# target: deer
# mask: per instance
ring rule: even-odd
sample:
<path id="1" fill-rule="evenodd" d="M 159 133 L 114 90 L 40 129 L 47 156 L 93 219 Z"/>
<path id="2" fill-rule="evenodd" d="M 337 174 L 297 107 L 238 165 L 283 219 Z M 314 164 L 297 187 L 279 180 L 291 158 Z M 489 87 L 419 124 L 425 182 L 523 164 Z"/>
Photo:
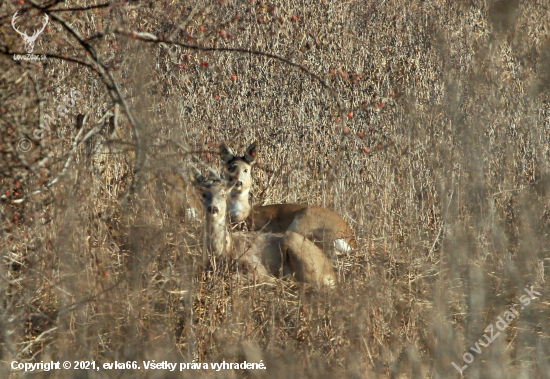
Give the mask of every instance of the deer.
<path id="1" fill-rule="evenodd" d="M 193 186 L 202 202 L 202 207 L 205 219 L 205 225 L 204 242 L 209 254 L 223 258 L 233 257 L 249 272 L 255 271 L 261 282 L 269 282 L 274 277 L 294 276 L 298 281 L 321 287 L 333 287 L 336 282 L 336 276 L 330 260 L 318 247 L 302 235 L 289 231 L 284 233 L 246 232 L 241 231 L 229 232 L 227 219 L 228 201 L 228 195 L 235 184 L 212 172 L 207 180 L 197 171 L 193 182 Z"/>
<path id="2" fill-rule="evenodd" d="M 231 222 L 236 224 L 244 221 L 249 230 L 260 230 L 275 233 L 282 233 L 289 231 L 302 235 L 311 240 L 331 257 L 349 252 L 356 247 L 354 235 L 348 224 L 336 213 L 323 207 L 301 204 L 283 204 L 261 205 L 250 206 L 249 197 L 252 181 L 251 173 L 257 157 L 257 142 L 253 142 L 246 150 L 244 156 L 236 156 L 231 148 L 224 144 L 220 145 L 220 154 L 224 168 L 224 174 L 233 185 L 232 189 L 229 195 L 229 213 Z"/>
<path id="3" fill-rule="evenodd" d="M 15 24 L 17 18 L 17 10 L 12 18 L 12 22 L 11 23 L 14 30 L 23 37 L 24 42 L 27 53 L 31 54 L 34 48 L 34 44 L 39 35 L 44 31 L 49 20 L 49 18 L 47 14 L 44 15 L 44 24 L 41 30 L 34 32 L 32 36 L 28 36 L 25 29 L 25 33 L 19 31 Z"/>

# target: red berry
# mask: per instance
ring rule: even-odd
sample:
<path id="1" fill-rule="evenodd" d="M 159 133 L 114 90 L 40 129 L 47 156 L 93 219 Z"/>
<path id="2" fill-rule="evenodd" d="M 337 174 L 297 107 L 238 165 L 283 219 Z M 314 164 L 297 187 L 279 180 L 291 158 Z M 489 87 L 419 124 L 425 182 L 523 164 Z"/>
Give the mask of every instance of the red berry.
<path id="1" fill-rule="evenodd" d="M 164 40 L 163 39 L 163 37 L 162 36 L 158 36 L 157 40 L 160 41 Z"/>
<path id="2" fill-rule="evenodd" d="M 333 68 L 332 70 L 331 68 L 329 71 L 330 74 L 333 74 L 334 72 Z"/>
<path id="3" fill-rule="evenodd" d="M 378 104 L 374 104 L 374 106 L 373 107 L 377 109 L 378 108 Z"/>
<path id="4" fill-rule="evenodd" d="M 238 79 L 237 78 L 237 76 L 235 75 L 231 75 L 231 79 L 234 80 Z"/>
<path id="5" fill-rule="evenodd" d="M 7 195 L 9 195 L 9 190 L 6 190 L 5 193 Z"/>
<path id="6" fill-rule="evenodd" d="M 198 28 L 200 29 L 199 30 L 202 32 L 205 30 L 203 26 L 202 26 Z"/>
<path id="7" fill-rule="evenodd" d="M 131 36 L 133 37 L 131 38 L 136 38 L 136 34 L 134 33 L 133 32 Z"/>
<path id="8" fill-rule="evenodd" d="M 348 118 L 352 118 L 353 117 L 353 113 L 349 112 L 347 115 Z"/>
<path id="9" fill-rule="evenodd" d="M 297 20 L 297 16 L 293 15 L 291 17 L 291 21 L 296 21 Z"/>
<path id="10" fill-rule="evenodd" d="M 368 101 L 366 100 L 365 99 L 362 103 L 363 105 L 368 104 Z"/>
<path id="11" fill-rule="evenodd" d="M 363 151 L 366 153 L 370 152 L 369 151 L 369 149 L 367 148 L 363 148 Z"/>
<path id="12" fill-rule="evenodd" d="M 215 100 L 219 100 L 219 97 L 216 93 L 214 96 Z"/>
<path id="13" fill-rule="evenodd" d="M 345 78 L 347 76 L 346 73 L 342 72 L 344 71 L 339 71 L 339 75 L 343 78 Z"/>
<path id="14" fill-rule="evenodd" d="M 202 62 L 202 64 L 201 65 L 205 67 L 209 65 L 208 64 L 207 62 Z"/>
<path id="15" fill-rule="evenodd" d="M 257 21 L 260 25 L 263 21 L 263 17 L 262 19 L 261 17 L 257 19 Z"/>
<path id="16" fill-rule="evenodd" d="M 349 127 L 345 127 L 344 129 L 344 133 L 347 134 L 351 133 L 350 132 L 350 131 Z"/>
<path id="17" fill-rule="evenodd" d="M 395 95 L 394 93 L 391 93 L 390 96 L 391 97 L 393 98 Z"/>
<path id="18" fill-rule="evenodd" d="M 251 153 L 249 153 L 253 156 L 256 156 L 256 152 L 255 151 L 251 151 Z"/>
<path id="19" fill-rule="evenodd" d="M 339 122 L 339 118 L 336 118 L 335 121 L 337 124 Z"/>
<path id="20" fill-rule="evenodd" d="M 364 137 L 363 133 L 359 132 L 358 131 L 357 135 L 359 138 L 363 138 Z"/>
<path id="21" fill-rule="evenodd" d="M 377 149 L 381 149 L 381 145 L 379 143 L 377 146 Z"/>
<path id="22" fill-rule="evenodd" d="M 112 47 L 116 50 L 120 49 L 119 48 L 119 47 L 120 46 L 116 45 Z"/>
<path id="23" fill-rule="evenodd" d="M 362 74 L 360 73 L 356 75 L 358 76 L 356 77 L 361 78 L 362 76 Z"/>
<path id="24" fill-rule="evenodd" d="M 225 35 L 225 31 L 222 30 L 218 33 L 223 37 Z"/>

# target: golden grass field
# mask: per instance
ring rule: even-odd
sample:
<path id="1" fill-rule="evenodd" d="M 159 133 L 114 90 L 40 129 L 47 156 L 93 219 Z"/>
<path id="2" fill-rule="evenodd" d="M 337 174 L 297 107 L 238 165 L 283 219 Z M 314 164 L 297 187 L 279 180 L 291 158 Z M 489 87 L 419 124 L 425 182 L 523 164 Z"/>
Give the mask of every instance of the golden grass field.
<path id="1" fill-rule="evenodd" d="M 497 378 L 550 378 L 550 3 L 542 0 L 488 1 L 399 0 L 377 1 L 248 0 L 196 1 L 0 1 L 0 253 L 0 378 Z M 184 183 L 177 178 L 190 167 L 221 169 L 218 148 L 224 142 L 241 154 L 252 141 L 259 141 L 258 163 L 253 172 L 253 202 L 257 204 L 300 203 L 323 206 L 340 214 L 355 231 L 358 249 L 332 260 L 340 281 L 336 289 L 319 291 L 289 280 L 278 280 L 275 286 L 259 284 L 240 274 L 234 262 L 211 262 L 204 249 L 202 221 L 186 217 Z M 145 370 L 142 361 L 184 363 L 263 362 L 266 370 Z M 12 362 L 93 361 L 102 369 L 27 372 L 11 369 Z M 33 53 L 48 55 L 41 61 L 14 60 L 14 54 L 26 54 L 24 41 L 11 26 L 12 16 L 18 11 L 17 27 L 30 33 L 44 24 L 40 8 L 50 17 L 46 29 L 36 40 Z M 489 346 L 476 345 L 514 304 L 519 313 Z M 33 134 L 72 95 L 81 98 L 37 140 Z M 141 370 L 104 370 L 103 363 L 138 361 Z M 526 305 L 519 300 L 531 287 L 539 294 Z M 474 357 L 461 374 L 451 363 L 464 367 L 465 352 Z M 17 148 L 23 137 L 33 143 L 28 153 Z"/>

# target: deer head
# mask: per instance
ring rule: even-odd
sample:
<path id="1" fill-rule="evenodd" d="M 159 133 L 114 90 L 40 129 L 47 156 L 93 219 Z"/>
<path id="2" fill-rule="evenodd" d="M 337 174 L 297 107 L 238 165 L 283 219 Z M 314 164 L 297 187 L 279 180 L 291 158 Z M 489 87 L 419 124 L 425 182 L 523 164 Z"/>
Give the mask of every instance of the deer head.
<path id="1" fill-rule="evenodd" d="M 235 156 L 233 150 L 224 144 L 220 146 L 220 155 L 225 167 L 225 174 L 231 182 L 236 184 L 233 191 L 241 193 L 246 192 L 251 188 L 252 183 L 251 172 L 252 166 L 256 163 L 257 147 L 257 142 L 253 142 L 247 149 L 244 156 L 241 157 Z"/>
<path id="2" fill-rule="evenodd" d="M 34 48 L 34 44 L 39 35 L 43 32 L 49 20 L 49 18 L 47 14 L 44 15 L 44 25 L 40 31 L 34 31 L 33 36 L 28 36 L 25 29 L 25 33 L 20 32 L 15 25 L 17 17 L 17 13 L 17 12 L 13 15 L 11 24 L 15 31 L 22 36 L 25 43 L 25 48 L 27 53 L 31 54 Z"/>

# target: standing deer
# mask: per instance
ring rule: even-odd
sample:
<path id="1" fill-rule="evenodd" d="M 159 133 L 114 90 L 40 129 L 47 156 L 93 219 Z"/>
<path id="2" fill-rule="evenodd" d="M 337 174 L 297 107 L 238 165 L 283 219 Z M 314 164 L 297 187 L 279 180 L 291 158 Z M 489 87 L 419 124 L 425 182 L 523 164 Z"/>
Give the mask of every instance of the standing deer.
<path id="1" fill-rule="evenodd" d="M 227 217 L 227 195 L 231 190 L 233 185 L 221 178 L 214 176 L 206 180 L 198 172 L 194 181 L 194 185 L 202 200 L 202 206 L 205 211 L 205 244 L 209 253 L 219 257 L 233 256 L 249 271 L 255 270 L 262 281 L 269 281 L 272 275 L 277 277 L 289 275 L 294 275 L 298 281 L 323 286 L 333 286 L 336 282 L 336 276 L 330 261 L 322 251 L 310 241 L 300 235 L 293 232 L 287 232 L 283 234 L 243 232 L 228 232 Z"/>
<path id="2" fill-rule="evenodd" d="M 44 25 L 40 31 L 34 31 L 33 36 L 28 36 L 25 29 L 25 33 L 20 32 L 15 25 L 17 17 L 17 13 L 16 11 L 12 18 L 12 22 L 11 23 L 14 30 L 23 37 L 24 42 L 27 53 L 31 54 L 34 48 L 34 44 L 39 35 L 44 31 L 49 20 L 49 18 L 47 14 L 44 15 Z"/>
<path id="3" fill-rule="evenodd" d="M 252 182 L 251 175 L 252 167 L 256 162 L 256 151 L 257 143 L 253 142 L 247 149 L 243 157 L 235 156 L 231 148 L 225 145 L 220 145 L 220 155 L 225 167 L 225 174 L 233 185 L 229 198 L 229 214 L 233 223 L 245 221 L 249 229 L 266 231 L 276 233 L 282 233 L 290 231 L 300 234 L 310 239 L 319 246 L 330 256 L 347 252 L 356 247 L 353 232 L 344 220 L 336 213 L 323 207 L 300 204 L 278 204 L 262 206 L 251 206 L 249 202 L 249 194 Z"/>

